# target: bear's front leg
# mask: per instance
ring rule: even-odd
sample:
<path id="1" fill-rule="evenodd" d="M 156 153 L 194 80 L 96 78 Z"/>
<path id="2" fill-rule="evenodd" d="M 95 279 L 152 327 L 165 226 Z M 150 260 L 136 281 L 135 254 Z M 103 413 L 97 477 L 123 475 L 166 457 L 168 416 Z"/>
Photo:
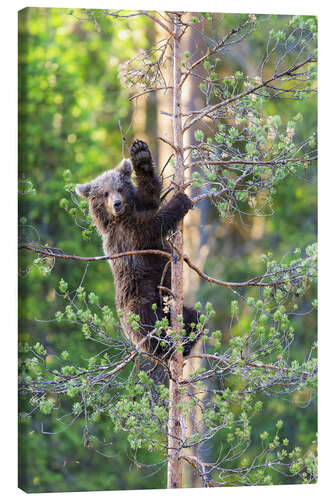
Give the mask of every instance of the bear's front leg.
<path id="1" fill-rule="evenodd" d="M 160 199 L 162 183 L 154 167 L 151 153 L 148 146 L 144 141 L 136 140 L 133 143 L 130 149 L 131 158 L 136 175 L 137 183 L 137 208 L 139 211 L 150 210 L 154 210 L 158 208 L 160 204 Z"/>
<path id="2" fill-rule="evenodd" d="M 184 193 L 178 191 L 169 201 L 168 203 L 159 210 L 154 219 L 154 223 L 156 228 L 161 236 L 165 236 L 171 231 L 175 231 L 179 222 L 193 206 L 191 199 Z"/>

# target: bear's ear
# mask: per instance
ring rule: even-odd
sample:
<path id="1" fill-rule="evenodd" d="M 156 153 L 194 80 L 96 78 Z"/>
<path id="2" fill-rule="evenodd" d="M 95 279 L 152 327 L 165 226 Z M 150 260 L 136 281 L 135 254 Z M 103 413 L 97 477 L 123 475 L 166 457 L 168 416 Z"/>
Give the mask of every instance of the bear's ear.
<path id="1" fill-rule="evenodd" d="M 128 159 L 124 159 L 116 168 L 119 173 L 125 176 L 130 177 L 132 173 L 132 164 L 130 160 Z"/>
<path id="2" fill-rule="evenodd" d="M 90 183 L 86 183 L 84 184 L 78 184 L 75 189 L 77 194 L 82 197 L 88 198 L 91 190 L 91 185 Z"/>

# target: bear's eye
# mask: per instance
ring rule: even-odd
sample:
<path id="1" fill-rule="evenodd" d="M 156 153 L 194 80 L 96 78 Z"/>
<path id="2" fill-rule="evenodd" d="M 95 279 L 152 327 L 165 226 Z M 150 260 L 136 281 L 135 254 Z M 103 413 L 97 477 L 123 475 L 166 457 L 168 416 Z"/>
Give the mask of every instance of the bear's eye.
<path id="1" fill-rule="evenodd" d="M 108 192 L 105 192 L 104 195 L 105 198 L 107 198 L 109 194 Z"/>

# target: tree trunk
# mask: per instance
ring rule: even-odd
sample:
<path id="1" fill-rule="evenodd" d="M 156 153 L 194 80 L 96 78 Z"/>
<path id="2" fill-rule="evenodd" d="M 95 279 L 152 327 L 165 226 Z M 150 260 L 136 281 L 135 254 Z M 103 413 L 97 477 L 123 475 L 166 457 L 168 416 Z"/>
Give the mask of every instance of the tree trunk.
<path id="1" fill-rule="evenodd" d="M 168 430 L 169 434 L 168 443 L 168 454 L 169 458 L 168 467 L 168 488 L 182 488 L 182 466 L 180 456 L 182 441 L 182 434 L 181 417 L 179 405 L 181 399 L 179 382 L 182 377 L 183 371 L 183 353 L 176 350 L 170 362 L 170 369 L 172 377 L 169 388 L 170 393 L 169 406 L 169 421 Z M 176 13 L 173 18 L 173 29 L 174 33 L 173 44 L 173 120 L 175 155 L 175 182 L 179 185 L 184 184 L 183 149 L 181 91 L 180 83 L 181 71 L 180 60 L 181 56 L 180 47 L 180 29 L 179 18 Z M 171 270 L 171 287 L 174 298 L 171 310 L 171 327 L 181 336 L 182 325 L 179 319 L 183 313 L 183 224 L 180 222 L 173 243 L 177 250 L 173 250 Z"/>
<path id="2" fill-rule="evenodd" d="M 203 268 L 209 251 L 206 233 L 201 227 L 205 227 L 208 207 L 208 200 L 202 200 L 195 209 L 188 213 L 184 221 L 184 251 L 199 268 Z M 184 112 L 189 113 L 195 109 L 201 109 L 204 105 L 202 94 L 200 90 L 198 76 L 205 75 L 201 64 L 196 69 L 196 78 L 189 76 L 184 85 Z M 189 52 L 191 58 L 196 59 L 204 55 L 207 49 L 202 38 L 203 20 L 196 24 L 196 29 L 189 29 L 183 39 L 183 50 Z M 195 275 L 189 267 L 185 265 L 184 272 L 184 299 L 193 304 L 196 300 L 196 296 L 201 283 L 199 276 Z M 198 425 L 201 416 L 199 406 L 197 404 L 185 419 L 186 435 L 187 441 L 191 441 L 191 436 L 198 432 Z M 183 481 L 184 487 L 202 487 L 202 479 L 195 474 L 191 466 L 184 460 L 183 471 Z M 190 378 L 190 374 L 201 368 L 202 362 L 200 358 L 187 359 L 184 368 L 184 378 Z M 195 145 L 194 130 L 189 128 L 184 135 L 184 147 Z M 196 446 L 182 450 L 184 455 L 199 457 L 199 451 Z M 186 171 L 186 181 L 193 177 L 194 167 L 190 166 Z M 193 399 L 193 392 L 198 392 L 192 387 L 188 387 L 186 399 Z M 202 351 L 202 341 L 198 341 L 192 353 L 198 353 Z M 184 20 L 189 23 L 196 13 L 188 13 L 184 15 Z M 191 164 L 191 154 L 185 154 L 185 160 L 187 164 Z M 201 399 L 202 395 L 199 391 L 195 398 Z M 191 196 L 195 195 L 191 188 Z"/>

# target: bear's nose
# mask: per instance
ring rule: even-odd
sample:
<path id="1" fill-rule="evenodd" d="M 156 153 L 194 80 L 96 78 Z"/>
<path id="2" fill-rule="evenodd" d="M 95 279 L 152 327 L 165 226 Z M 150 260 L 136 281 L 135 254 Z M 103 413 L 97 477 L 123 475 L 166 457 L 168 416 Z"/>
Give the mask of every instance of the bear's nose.
<path id="1" fill-rule="evenodd" d="M 119 210 L 121 206 L 121 201 L 119 200 L 115 200 L 113 204 L 115 209 L 115 210 Z"/>

